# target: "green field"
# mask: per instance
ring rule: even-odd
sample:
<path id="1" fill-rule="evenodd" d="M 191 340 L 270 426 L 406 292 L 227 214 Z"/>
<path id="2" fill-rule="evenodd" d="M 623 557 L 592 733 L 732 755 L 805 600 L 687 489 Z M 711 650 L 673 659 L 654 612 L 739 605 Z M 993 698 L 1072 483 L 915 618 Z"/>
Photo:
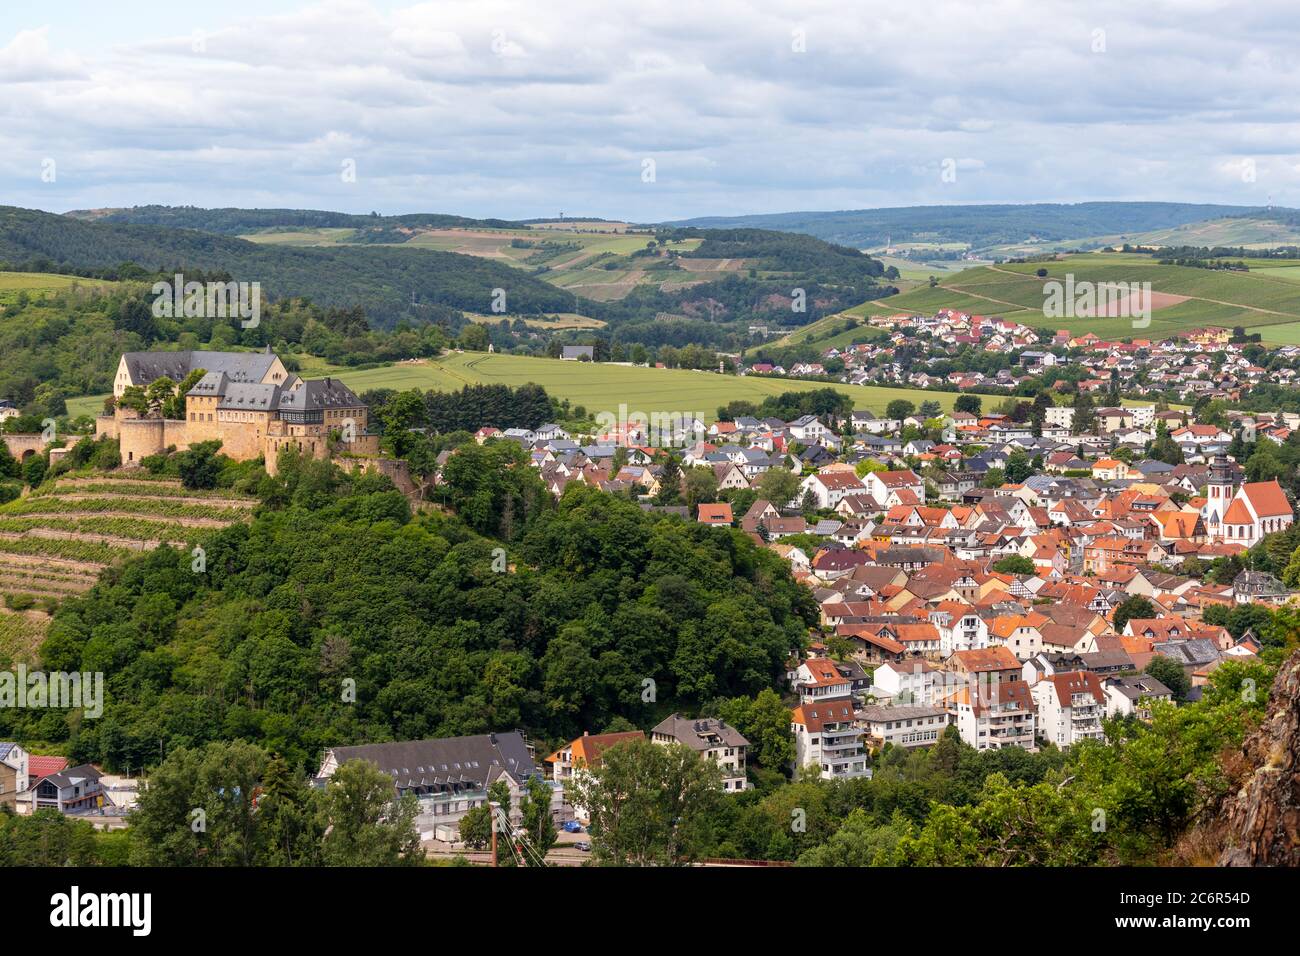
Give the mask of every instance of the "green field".
<path id="1" fill-rule="evenodd" d="M 761 402 L 764 398 L 788 391 L 832 387 L 852 397 L 856 408 L 882 412 L 889 401 L 902 398 L 918 403 L 927 400 L 938 401 L 945 410 L 951 410 L 958 393 L 771 379 L 752 376 L 722 376 L 710 372 L 584 363 L 496 354 L 459 353 L 422 364 L 407 363 L 353 372 L 339 372 L 338 377 L 356 392 L 377 388 L 456 390 L 468 384 L 503 384 L 515 386 L 531 382 L 541 385 L 552 395 L 585 407 L 588 413 L 617 412 L 621 402 L 632 412 L 674 412 L 697 415 L 707 421 L 715 420 L 717 407 L 737 399 Z"/>
<path id="2" fill-rule="evenodd" d="M 76 287 L 98 289 L 113 285 L 110 281 L 55 274 L 11 272 L 0 272 L 0 314 L 3 314 L 4 306 L 13 301 L 19 293 L 24 292 L 35 299 L 46 293 L 63 291 Z"/>
<path id="3" fill-rule="evenodd" d="M 1267 329 L 1300 323 L 1300 290 L 1294 274 L 1275 274 L 1286 266 L 1241 273 L 1163 265 L 1147 256 L 1101 253 L 1070 256 L 1053 262 L 1012 264 L 973 268 L 940 280 L 939 286 L 867 303 L 867 311 L 874 316 L 905 312 L 929 314 L 940 308 L 954 308 L 979 314 L 1002 316 L 1034 326 L 1067 329 L 1078 334 L 1089 330 L 1104 337 L 1158 337 L 1208 324 L 1231 327 L 1238 325 L 1262 333 L 1272 341 Z M 1155 310 L 1149 326 L 1136 327 L 1131 318 L 1044 317 L 1045 282 L 1063 281 L 1066 275 L 1096 283 L 1150 282 L 1153 292 L 1187 297 L 1185 301 Z M 1045 279 L 1034 274 L 1039 267 L 1048 270 Z M 1289 329 L 1278 334 L 1288 336 L 1295 333 Z"/>

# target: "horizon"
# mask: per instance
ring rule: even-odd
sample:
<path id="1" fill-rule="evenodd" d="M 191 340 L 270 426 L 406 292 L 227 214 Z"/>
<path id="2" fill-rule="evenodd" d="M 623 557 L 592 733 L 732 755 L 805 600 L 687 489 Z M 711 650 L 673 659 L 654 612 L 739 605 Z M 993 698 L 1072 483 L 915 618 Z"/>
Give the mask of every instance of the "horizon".
<path id="1" fill-rule="evenodd" d="M 1294 18 L 1281 0 L 1238 8 L 1222 0 L 1155 3 L 1136 11 L 1111 1 L 1083 10 L 1065 0 L 1002 0 L 976 7 L 926 2 L 858 21 L 828 3 L 740 2 L 679 10 L 634 9 L 613 23 L 593 0 L 544 11 L 513 0 L 419 4 L 399 0 L 232 0 L 215 13 L 179 14 L 157 0 L 124 2 L 107 25 L 81 0 L 54 10 L 18 13 L 0 40 L 0 110 L 10 144 L 0 162 L 0 188 L 12 204 L 49 211 L 158 204 L 224 208 L 306 208 L 358 213 L 429 209 L 477 218 L 538 219 L 581 208 L 593 217 L 646 223 L 708 217 L 955 205 L 1169 201 L 1260 207 L 1300 207 L 1300 83 Z"/>

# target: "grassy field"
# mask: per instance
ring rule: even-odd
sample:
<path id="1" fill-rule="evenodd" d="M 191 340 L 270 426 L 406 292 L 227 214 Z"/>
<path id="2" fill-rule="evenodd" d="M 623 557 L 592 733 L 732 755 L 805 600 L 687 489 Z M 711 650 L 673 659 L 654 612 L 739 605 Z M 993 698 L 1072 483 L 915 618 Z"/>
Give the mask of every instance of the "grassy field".
<path id="1" fill-rule="evenodd" d="M 955 308 L 980 314 L 998 315 L 1036 326 L 1093 332 L 1104 337 L 1155 337 L 1208 324 L 1245 327 L 1268 336 L 1268 327 L 1300 324 L 1300 294 L 1294 274 L 1277 275 L 1285 267 L 1242 273 L 1163 265 L 1147 256 L 1101 253 L 1070 256 L 1054 262 L 977 267 L 940 280 L 940 285 L 865 304 L 868 314 L 885 315 L 901 312 L 933 313 L 938 308 Z M 1052 319 L 1043 315 L 1046 281 L 1064 281 L 1066 274 L 1095 283 L 1150 282 L 1153 292 L 1185 297 L 1185 301 L 1154 310 L 1149 327 L 1135 326 L 1132 318 L 1065 317 Z M 1039 267 L 1048 270 L 1045 279 L 1034 274 Z"/>
<path id="2" fill-rule="evenodd" d="M 87 279 L 82 277 L 40 273 L 0 272 L 0 314 L 21 293 L 26 293 L 33 298 L 38 298 L 46 293 L 62 291 L 75 287 L 88 288 L 103 288 L 115 284 L 106 280 Z"/>
<path id="3" fill-rule="evenodd" d="M 478 383 L 517 385 L 532 382 L 543 386 L 552 395 L 585 407 L 590 414 L 605 411 L 617 413 L 620 403 L 625 403 L 630 411 L 691 413 L 709 421 L 715 420 L 717 407 L 737 399 L 761 402 L 764 398 L 788 391 L 827 387 L 826 383 L 718 375 L 710 372 L 584 363 L 496 354 L 458 353 L 425 363 L 402 363 L 382 368 L 338 373 L 338 377 L 356 392 L 377 388 L 452 390 Z M 853 398 L 856 408 L 882 412 L 889 401 L 902 398 L 918 404 L 928 399 L 938 401 L 945 410 L 950 410 L 958 393 L 835 384 L 831 386 Z"/>
<path id="4" fill-rule="evenodd" d="M 49 613 L 62 600 L 88 591 L 108 565 L 165 543 L 188 548 L 231 523 L 249 518 L 256 499 L 234 497 L 224 492 L 190 492 L 173 480 L 144 480 L 138 476 L 114 473 L 82 477 L 63 477 L 27 496 L 0 506 L 0 592 L 6 605 L 11 601 L 34 602 L 33 608 L 19 612 L 0 607 L 0 665 L 32 658 L 49 622 Z"/>

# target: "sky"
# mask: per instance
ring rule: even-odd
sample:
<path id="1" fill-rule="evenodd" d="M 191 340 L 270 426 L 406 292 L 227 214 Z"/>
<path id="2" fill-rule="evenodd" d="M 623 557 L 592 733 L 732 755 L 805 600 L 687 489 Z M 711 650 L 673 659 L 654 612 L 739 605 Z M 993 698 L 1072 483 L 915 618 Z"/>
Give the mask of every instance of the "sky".
<path id="1" fill-rule="evenodd" d="M 143 0 L 18 4 L 10 0 L 0 7 L 0 203 L 55 211 L 141 204 L 311 208 L 380 213 L 438 212 L 517 219 L 565 215 L 653 221 L 712 215 L 953 203 L 1149 200 L 1300 206 L 1300 17 L 1295 0 L 1096 0 L 909 0 L 903 3 L 760 0 L 443 0 L 434 4 L 396 0 L 231 0 L 203 5 Z"/>

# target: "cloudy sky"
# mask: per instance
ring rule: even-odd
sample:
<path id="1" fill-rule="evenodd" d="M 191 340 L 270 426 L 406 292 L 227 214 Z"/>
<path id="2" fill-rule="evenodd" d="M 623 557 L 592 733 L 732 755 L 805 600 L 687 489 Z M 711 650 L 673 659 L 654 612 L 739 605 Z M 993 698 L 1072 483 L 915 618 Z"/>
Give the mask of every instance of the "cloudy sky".
<path id="1" fill-rule="evenodd" d="M 10 1 L 0 12 L 0 203 L 52 210 L 150 203 L 440 212 L 515 218 L 570 214 L 651 221 L 703 215 L 944 203 L 1150 199 L 1300 206 L 1300 21 L 1293 0 L 1092 0 L 911 0 L 901 3 L 806 0 L 451 0 L 414 4 L 406 0 L 226 0 L 191 11 L 164 0 L 82 0 L 20 5 Z"/>

